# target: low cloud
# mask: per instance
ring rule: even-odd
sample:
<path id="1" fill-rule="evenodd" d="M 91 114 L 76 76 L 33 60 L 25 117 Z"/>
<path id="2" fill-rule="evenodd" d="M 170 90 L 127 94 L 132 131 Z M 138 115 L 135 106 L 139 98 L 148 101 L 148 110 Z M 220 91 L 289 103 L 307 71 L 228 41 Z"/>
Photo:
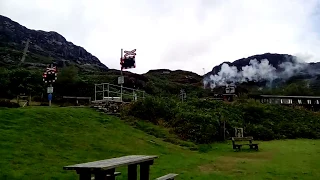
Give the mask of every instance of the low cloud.
<path id="1" fill-rule="evenodd" d="M 177 0 L 173 2 L 169 0 L 158 1 L 154 0 L 138 0 L 134 1 L 126 0 L 111 1 L 97 0 L 49 0 L 45 1 L 37 0 L 2 0 L 0 4 L 0 13 L 29 28 L 50 31 L 56 31 L 64 36 L 67 40 L 83 47 L 96 56 L 109 67 L 119 69 L 120 49 L 130 50 L 137 49 L 137 68 L 129 71 L 140 73 L 146 72 L 150 69 L 164 68 L 173 69 L 183 69 L 203 74 L 203 68 L 210 69 L 221 62 L 234 60 L 256 54 L 260 54 L 268 52 L 274 53 L 301 54 L 307 54 L 313 57 L 312 61 L 317 61 L 319 56 L 318 48 L 320 44 L 319 31 L 319 15 L 318 10 L 319 0 L 280 0 Z"/>

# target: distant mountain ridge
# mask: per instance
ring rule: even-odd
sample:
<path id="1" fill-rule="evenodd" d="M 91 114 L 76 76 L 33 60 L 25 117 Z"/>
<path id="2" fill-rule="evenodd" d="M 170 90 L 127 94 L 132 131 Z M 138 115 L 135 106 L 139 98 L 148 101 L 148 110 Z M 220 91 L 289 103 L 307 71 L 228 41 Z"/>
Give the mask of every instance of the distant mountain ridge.
<path id="1" fill-rule="evenodd" d="M 28 39 L 30 40 L 28 51 L 29 57 L 26 57 L 25 66 L 44 66 L 49 63 L 53 62 L 59 67 L 67 65 L 73 64 L 83 69 L 93 69 L 103 71 L 108 70 L 108 67 L 102 63 L 101 63 L 99 59 L 88 52 L 83 48 L 72 43 L 67 41 L 64 37 L 56 32 L 47 32 L 40 30 L 32 30 L 25 27 L 7 17 L 0 15 L 0 61 L 2 61 L 2 64 L 14 64 L 20 61 L 22 55 L 21 53 L 23 50 Z M 19 52 L 20 56 L 17 54 Z"/>

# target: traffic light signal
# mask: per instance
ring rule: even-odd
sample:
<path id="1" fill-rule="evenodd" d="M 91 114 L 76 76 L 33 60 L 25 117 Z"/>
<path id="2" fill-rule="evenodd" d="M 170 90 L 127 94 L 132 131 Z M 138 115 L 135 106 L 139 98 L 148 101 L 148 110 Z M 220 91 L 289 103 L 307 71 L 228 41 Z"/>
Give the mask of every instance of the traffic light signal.
<path id="1" fill-rule="evenodd" d="M 127 69 L 134 68 L 136 67 L 135 62 L 135 56 L 127 56 L 129 57 L 125 57 L 121 58 L 120 65 L 121 63 L 121 69 Z"/>

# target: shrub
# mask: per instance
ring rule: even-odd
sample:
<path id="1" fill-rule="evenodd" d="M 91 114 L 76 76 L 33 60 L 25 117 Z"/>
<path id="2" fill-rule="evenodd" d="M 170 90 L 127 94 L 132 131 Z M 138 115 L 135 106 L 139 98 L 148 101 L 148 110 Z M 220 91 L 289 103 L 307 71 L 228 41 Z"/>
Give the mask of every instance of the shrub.
<path id="1" fill-rule="evenodd" d="M 168 120 L 173 119 L 176 113 L 176 103 L 172 100 L 170 98 L 166 98 L 162 99 L 163 98 L 147 97 L 149 98 L 145 98 L 145 100 L 140 100 L 132 104 L 127 112 L 128 115 L 131 115 L 136 117 L 156 123 L 158 119 L 163 118 L 161 119 Z"/>
<path id="2" fill-rule="evenodd" d="M 174 130 L 182 139 L 186 140 L 190 140 L 197 143 L 209 143 L 219 139 L 218 134 L 219 136 L 219 124 L 217 118 L 210 115 L 203 114 L 199 113 L 187 112 L 180 112 L 175 119 L 171 124 L 174 129 Z"/>
<path id="3" fill-rule="evenodd" d="M 0 107 L 15 108 L 21 107 L 20 106 L 19 104 L 14 102 L 10 102 L 10 100 L 0 100 Z"/>
<path id="4" fill-rule="evenodd" d="M 182 103 L 172 98 L 146 98 L 145 100 L 136 102 L 126 107 L 123 116 L 129 115 L 140 119 L 149 121 L 155 124 L 160 124 L 170 127 L 177 136 L 184 140 L 188 140 L 196 143 L 203 144 L 209 143 L 223 139 L 223 122 L 225 122 L 226 132 L 226 138 L 234 135 L 234 127 L 243 127 L 245 136 L 252 136 L 256 139 L 264 140 L 268 140 L 284 138 L 320 138 L 320 114 L 315 113 L 304 110 L 299 110 L 284 106 L 263 104 L 248 100 L 243 100 L 232 103 L 226 103 L 219 101 L 209 101 L 194 99 L 190 99 L 186 102 Z"/>

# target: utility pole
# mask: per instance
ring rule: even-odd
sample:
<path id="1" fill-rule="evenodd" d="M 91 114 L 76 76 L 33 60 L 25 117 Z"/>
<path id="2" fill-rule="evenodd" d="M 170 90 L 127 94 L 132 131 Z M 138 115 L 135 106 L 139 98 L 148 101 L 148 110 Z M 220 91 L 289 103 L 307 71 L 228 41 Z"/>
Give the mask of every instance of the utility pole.
<path id="1" fill-rule="evenodd" d="M 25 59 L 28 49 L 30 40 L 28 38 L 24 49 L 22 59 L 21 57 L 21 62 L 19 63 L 24 63 Z"/>
<path id="2" fill-rule="evenodd" d="M 122 103 L 123 91 L 124 78 L 123 74 L 122 69 L 125 69 L 136 68 L 135 60 L 136 50 L 137 49 L 135 49 L 131 51 L 123 51 L 123 49 L 121 49 L 121 57 L 120 61 L 121 67 L 121 75 L 122 76 L 118 77 L 118 84 L 121 84 L 121 101 Z M 124 55 L 122 54 L 125 53 Z"/>
<path id="3" fill-rule="evenodd" d="M 53 93 L 53 84 L 57 79 L 57 71 L 56 67 L 53 66 L 53 64 L 50 64 L 46 69 L 46 70 L 43 74 L 43 81 L 46 83 L 48 83 L 47 92 L 48 96 L 49 106 L 51 106 L 52 95 Z"/>
<path id="4" fill-rule="evenodd" d="M 49 96 L 48 100 L 49 98 L 49 106 L 51 106 L 52 97 L 52 93 L 49 93 L 48 97 Z M 50 83 L 49 87 L 52 88 L 52 83 Z"/>
<path id="5" fill-rule="evenodd" d="M 203 86 L 204 84 L 203 88 L 205 89 L 206 84 L 204 82 L 205 70 L 205 68 L 203 68 L 204 73 L 203 78 Z"/>
<path id="6" fill-rule="evenodd" d="M 122 66 L 121 69 L 121 75 L 120 79 L 121 77 L 120 84 L 121 84 L 120 97 L 121 102 L 122 102 L 122 98 L 123 92 L 122 93 L 123 89 L 123 85 L 124 79 L 122 71 Z M 121 49 L 121 60 L 123 57 L 123 49 Z"/>

